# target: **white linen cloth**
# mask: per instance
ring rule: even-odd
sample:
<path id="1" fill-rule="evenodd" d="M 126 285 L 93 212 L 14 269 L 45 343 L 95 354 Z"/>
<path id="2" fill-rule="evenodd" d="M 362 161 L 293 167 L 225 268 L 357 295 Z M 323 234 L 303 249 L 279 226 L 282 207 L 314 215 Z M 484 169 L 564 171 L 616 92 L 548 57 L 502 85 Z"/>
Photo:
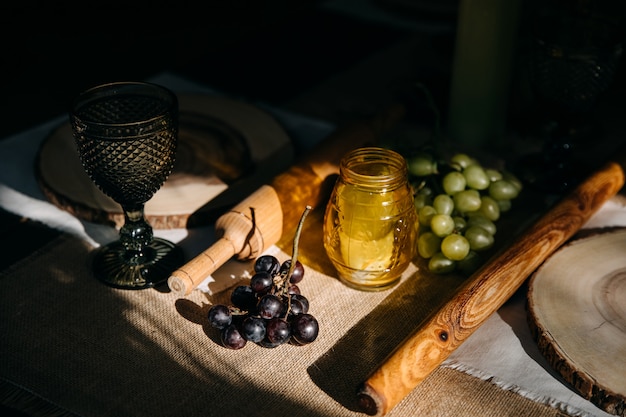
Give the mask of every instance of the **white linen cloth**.
<path id="1" fill-rule="evenodd" d="M 491 382 L 504 389 L 516 392 L 535 401 L 548 404 L 573 416 L 596 417 L 607 417 L 611 416 L 577 394 L 552 370 L 539 351 L 530 334 L 526 320 L 525 293 L 520 291 L 492 316 L 441 365 L 462 371 Z M 95 245 L 103 244 L 117 238 L 117 232 L 111 228 L 82 221 L 48 202 L 39 188 L 34 174 L 33 167 L 39 145 L 52 129 L 68 119 L 65 115 L 0 141 L 0 206 L 6 210 L 31 219 L 40 221 L 52 227 L 80 237 Z M 254 103 L 273 114 L 300 148 L 306 150 L 332 131 L 333 126 L 323 121 L 318 121 Z M 213 231 L 209 228 L 200 228 L 189 231 L 184 229 L 164 230 L 155 230 L 155 235 L 177 242 L 184 240 L 186 248 L 196 252 L 206 247 L 211 240 Z M 616 201 L 610 200 L 589 221 L 584 227 L 626 226 L 626 208 Z M 166 72 L 150 80 L 170 88 L 179 93 L 217 93 L 212 90 Z M 213 281 L 210 276 L 201 287 L 207 290 L 207 282 Z"/>

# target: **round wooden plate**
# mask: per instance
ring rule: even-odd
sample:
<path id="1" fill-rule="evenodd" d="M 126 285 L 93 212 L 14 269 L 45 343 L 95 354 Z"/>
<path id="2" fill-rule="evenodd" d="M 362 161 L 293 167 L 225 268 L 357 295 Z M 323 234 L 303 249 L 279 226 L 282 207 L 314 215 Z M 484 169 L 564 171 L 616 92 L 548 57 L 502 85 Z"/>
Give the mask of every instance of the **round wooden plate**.
<path id="1" fill-rule="evenodd" d="M 145 206 L 146 217 L 154 229 L 186 228 L 204 224 L 213 220 L 224 208 L 236 203 L 277 174 L 288 168 L 293 160 L 293 148 L 289 137 L 280 125 L 271 115 L 252 105 L 228 98 L 198 94 L 194 95 L 179 95 L 180 120 L 179 133 L 179 143 L 175 167 L 169 178 Z M 119 227 L 123 224 L 124 219 L 121 207 L 97 188 L 85 172 L 78 157 L 69 123 L 65 123 L 53 131 L 41 144 L 35 165 L 37 179 L 45 195 L 52 203 L 86 221 L 109 224 Z"/>
<path id="2" fill-rule="evenodd" d="M 530 278 L 528 296 L 528 314 L 530 327 L 541 351 L 553 368 L 584 397 L 608 413 L 625 417 L 626 391 L 626 229 L 617 229 L 575 240 L 555 252 Z"/>

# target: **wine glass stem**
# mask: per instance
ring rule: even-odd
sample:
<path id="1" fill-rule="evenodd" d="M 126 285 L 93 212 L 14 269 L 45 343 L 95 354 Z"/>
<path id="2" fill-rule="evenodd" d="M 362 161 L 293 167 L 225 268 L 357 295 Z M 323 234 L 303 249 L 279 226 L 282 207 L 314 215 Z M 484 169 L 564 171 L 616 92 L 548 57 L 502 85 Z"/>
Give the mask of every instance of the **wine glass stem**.
<path id="1" fill-rule="evenodd" d="M 147 257 L 152 257 L 152 252 L 146 249 L 153 240 L 153 229 L 145 219 L 144 212 L 144 205 L 142 204 L 131 208 L 127 207 L 123 207 L 125 219 L 125 223 L 120 230 L 120 240 L 127 252 L 127 255 L 130 262 L 140 264 L 145 262 Z"/>

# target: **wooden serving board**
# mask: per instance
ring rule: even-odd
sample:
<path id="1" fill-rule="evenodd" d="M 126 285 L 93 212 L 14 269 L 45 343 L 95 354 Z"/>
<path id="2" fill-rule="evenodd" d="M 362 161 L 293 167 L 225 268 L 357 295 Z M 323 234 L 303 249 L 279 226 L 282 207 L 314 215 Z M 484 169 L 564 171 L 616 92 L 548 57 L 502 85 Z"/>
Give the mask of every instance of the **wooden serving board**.
<path id="1" fill-rule="evenodd" d="M 585 398 L 607 412 L 626 417 L 626 229 L 616 229 L 574 240 L 554 253 L 530 278 L 528 296 L 528 314 L 530 327 L 541 351 L 553 368 Z"/>
<path id="2" fill-rule="evenodd" d="M 279 123 L 269 114 L 253 105 L 223 97 L 198 94 L 194 95 L 179 95 L 180 118 L 179 143 L 174 171 L 145 207 L 146 217 L 154 229 L 186 228 L 204 224 L 210 224 L 221 211 L 239 201 L 263 183 L 290 166 L 293 161 L 294 151 L 290 139 Z M 43 192 L 52 203 L 86 221 L 109 224 L 119 227 L 123 224 L 124 219 L 121 207 L 97 188 L 85 172 L 78 157 L 69 123 L 65 123 L 53 131 L 41 144 L 35 166 L 37 179 Z"/>

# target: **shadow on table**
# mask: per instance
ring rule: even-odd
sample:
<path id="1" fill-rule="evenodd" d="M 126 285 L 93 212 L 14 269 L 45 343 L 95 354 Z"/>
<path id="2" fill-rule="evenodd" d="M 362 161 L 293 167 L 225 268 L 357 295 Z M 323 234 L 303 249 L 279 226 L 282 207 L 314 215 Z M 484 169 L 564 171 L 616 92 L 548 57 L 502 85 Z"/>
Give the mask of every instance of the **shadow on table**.
<path id="1" fill-rule="evenodd" d="M 0 294 L 0 357 L 0 401 L 3 405 L 34 412 L 33 407 L 80 415 L 116 416 L 120 415 L 147 416 L 263 415 L 265 408 L 268 415 L 292 415 L 315 416 L 320 414 L 306 403 L 291 399 L 250 379 L 239 371 L 240 365 L 230 367 L 231 352 L 216 345 L 214 340 L 207 341 L 207 332 L 198 332 L 196 327 L 187 325 L 187 321 L 203 323 L 198 317 L 206 313 L 205 307 L 194 307 L 181 318 L 179 305 L 174 309 L 172 294 L 150 290 L 134 291 L 109 288 L 98 281 L 89 273 L 90 246 L 79 238 L 63 235 L 42 251 L 0 273 L 3 290 Z M 256 353 L 250 349 L 245 352 L 234 352 L 236 364 L 246 364 Z"/>

